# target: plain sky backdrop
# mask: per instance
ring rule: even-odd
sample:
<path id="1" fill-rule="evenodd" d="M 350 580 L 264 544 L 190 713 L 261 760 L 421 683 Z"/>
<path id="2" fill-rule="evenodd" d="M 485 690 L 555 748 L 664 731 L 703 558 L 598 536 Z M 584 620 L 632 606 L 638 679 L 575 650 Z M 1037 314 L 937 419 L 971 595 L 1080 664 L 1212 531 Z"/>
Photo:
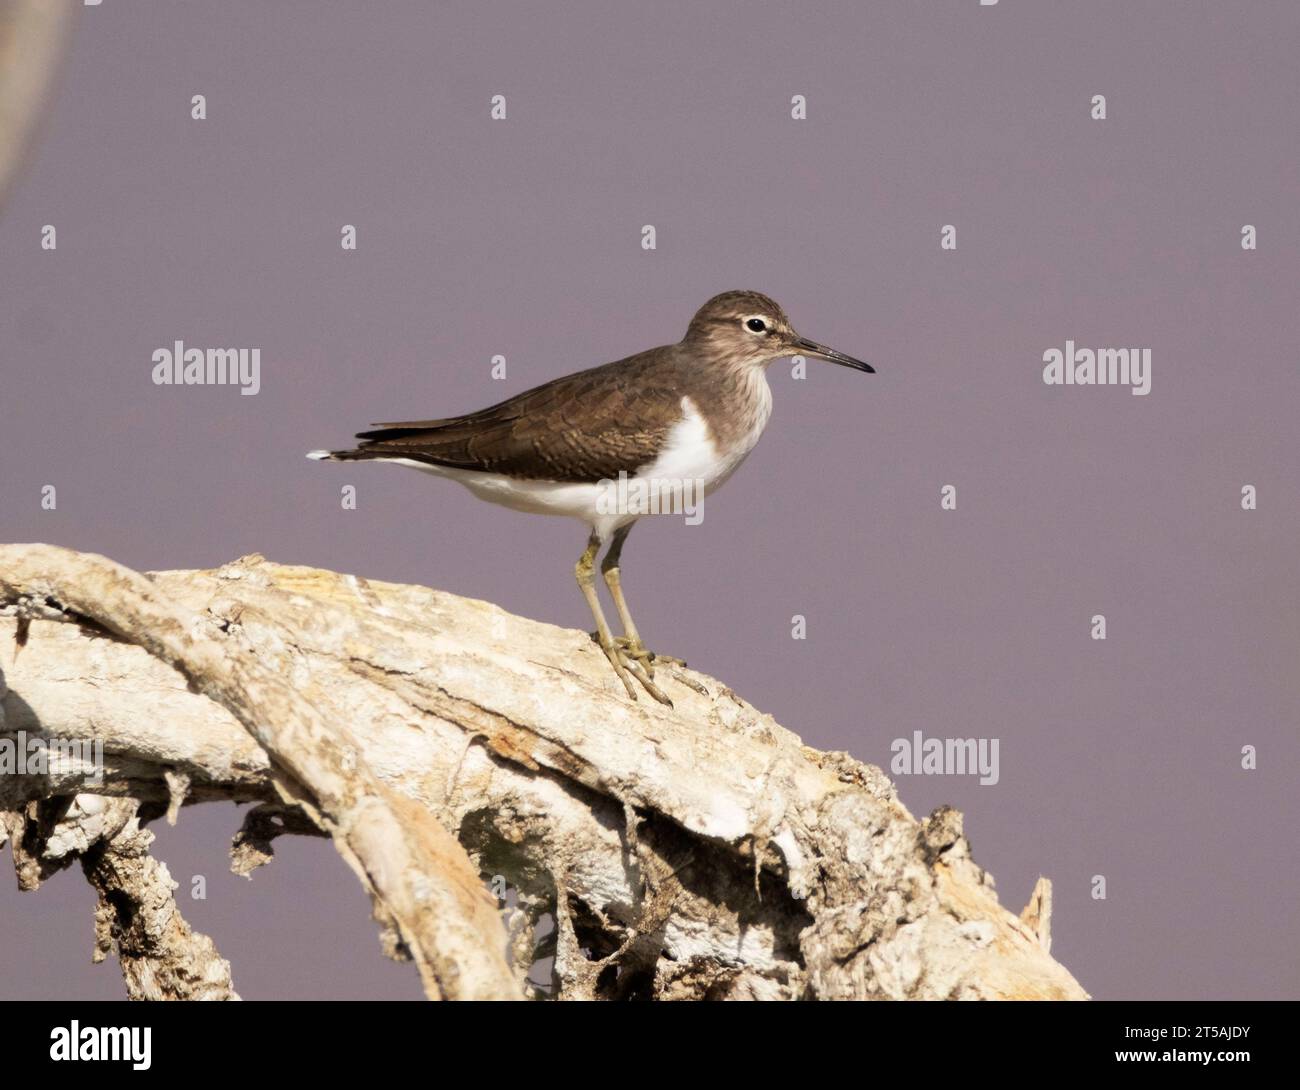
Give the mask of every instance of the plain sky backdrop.
<path id="1" fill-rule="evenodd" d="M 625 551 L 624 581 L 648 643 L 722 679 L 810 743 L 887 767 L 897 737 L 999 738 L 1001 778 L 898 776 L 901 799 L 918 816 L 945 802 L 962 809 L 976 860 L 995 875 L 1003 904 L 1019 912 L 1040 872 L 1055 881 L 1054 953 L 1097 998 L 1300 997 L 1298 799 L 1300 276 L 1300 4 L 1279 2 L 738 3 L 107 2 L 84 10 L 30 166 L 0 217 L 0 540 L 40 540 L 102 553 L 140 570 L 214 566 L 248 552 L 390 580 L 430 584 L 554 623 L 590 627 L 571 573 L 586 531 L 576 522 L 510 513 L 402 467 L 316 465 L 302 456 L 376 421 L 468 412 L 559 375 L 680 338 L 693 311 L 716 291 L 755 288 L 780 300 L 800 332 L 874 363 L 876 376 L 810 363 L 806 381 L 773 364 L 775 414 L 760 445 L 695 527 L 667 518 L 639 524 Z M 213 936 L 245 998 L 418 996 L 416 971 L 384 962 L 363 892 L 326 842 L 286 839 L 250 883 L 227 874 L 226 849 L 239 817 L 226 806 L 192 808 L 158 839 L 192 925 Z M 0 999 L 123 995 L 116 965 L 90 966 L 92 894 L 75 869 L 29 895 L 0 880 Z M 180 339 L 190 346 L 261 348 L 261 391 L 152 385 L 151 353 Z M 1066 343 L 1152 349 L 1152 391 L 1044 385 L 1042 356 Z M 192 875 L 208 877 L 207 900 L 188 898 Z M 42 225 L 57 226 L 57 251 L 40 249 Z M 340 248 L 342 225 L 357 226 L 358 250 Z M 190 119 L 192 95 L 206 95 L 207 120 Z M 489 118 L 494 94 L 507 96 L 507 120 Z M 357 486 L 358 510 L 340 507 L 343 485 Z M 1242 225 L 1256 225 L 1258 249 L 1242 250 Z M 807 96 L 807 120 L 791 119 L 794 94 Z M 940 249 L 943 225 L 956 226 L 957 249 Z M 1245 484 L 1257 487 L 1258 510 L 1241 509 Z M 1107 639 L 1091 639 L 1093 615 L 1106 615 Z"/>

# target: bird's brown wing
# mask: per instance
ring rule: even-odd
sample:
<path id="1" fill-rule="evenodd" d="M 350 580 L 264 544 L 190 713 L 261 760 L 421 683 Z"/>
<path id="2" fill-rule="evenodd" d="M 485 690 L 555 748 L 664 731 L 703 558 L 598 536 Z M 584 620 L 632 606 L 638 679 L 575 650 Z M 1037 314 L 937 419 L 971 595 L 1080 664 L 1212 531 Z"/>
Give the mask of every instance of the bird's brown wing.
<path id="1" fill-rule="evenodd" d="M 680 419 L 680 395 L 674 391 L 671 369 L 653 366 L 643 355 L 559 378 L 475 413 L 448 419 L 389 423 L 356 436 L 363 442 L 351 456 L 356 459 L 403 458 L 434 465 L 506 474 L 519 478 L 568 482 L 593 482 L 628 474 L 653 461 L 672 426 Z"/>

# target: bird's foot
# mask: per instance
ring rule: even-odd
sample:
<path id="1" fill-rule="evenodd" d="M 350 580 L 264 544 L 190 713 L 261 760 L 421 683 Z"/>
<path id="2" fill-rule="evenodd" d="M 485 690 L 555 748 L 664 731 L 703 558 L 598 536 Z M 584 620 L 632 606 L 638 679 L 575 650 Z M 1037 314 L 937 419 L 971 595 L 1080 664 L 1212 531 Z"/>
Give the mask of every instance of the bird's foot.
<path id="1" fill-rule="evenodd" d="M 651 651 L 639 641 L 625 636 L 615 638 L 615 642 L 624 654 L 641 664 L 649 678 L 653 679 L 655 675 L 655 663 L 680 668 L 670 671 L 673 679 L 707 698 L 710 695 L 708 689 L 701 683 L 682 671 L 689 666 L 685 660 Z"/>
<path id="2" fill-rule="evenodd" d="M 637 700 L 636 688 L 632 683 L 633 677 L 656 701 L 673 708 L 673 702 L 653 681 L 653 668 L 648 664 L 655 656 L 643 647 L 634 650 L 629 645 L 629 641 L 624 637 L 611 638 L 608 642 L 601 640 L 599 633 L 591 633 L 592 639 L 600 645 L 615 672 L 624 685 L 631 699 Z"/>
<path id="3" fill-rule="evenodd" d="M 614 642 L 627 657 L 641 663 L 650 679 L 654 677 L 654 668 L 656 663 L 685 667 L 687 663 L 681 659 L 656 653 L 648 649 L 639 639 L 633 639 L 626 636 L 614 637 Z"/>

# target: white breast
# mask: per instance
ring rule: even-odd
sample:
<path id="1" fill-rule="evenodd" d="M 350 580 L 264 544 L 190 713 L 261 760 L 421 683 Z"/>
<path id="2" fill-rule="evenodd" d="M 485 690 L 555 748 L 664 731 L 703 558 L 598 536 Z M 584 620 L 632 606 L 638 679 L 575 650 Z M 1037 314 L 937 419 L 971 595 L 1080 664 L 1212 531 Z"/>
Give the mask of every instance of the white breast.
<path id="1" fill-rule="evenodd" d="M 770 417 L 771 411 L 771 393 L 763 374 L 755 375 L 755 410 L 752 425 L 739 439 L 728 446 L 721 445 L 712 433 L 702 413 L 688 395 L 681 398 L 682 418 L 672 429 L 662 452 L 654 462 L 640 470 L 636 476 L 643 479 L 701 480 L 706 494 L 721 486 L 741 464 L 757 443 Z"/>

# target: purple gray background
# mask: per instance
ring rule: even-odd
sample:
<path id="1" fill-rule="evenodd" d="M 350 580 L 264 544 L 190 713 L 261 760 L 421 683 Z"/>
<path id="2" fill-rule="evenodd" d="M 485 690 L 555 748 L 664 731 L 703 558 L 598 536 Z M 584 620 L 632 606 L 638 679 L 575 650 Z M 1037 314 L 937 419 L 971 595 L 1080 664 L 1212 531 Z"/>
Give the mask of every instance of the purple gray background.
<path id="1" fill-rule="evenodd" d="M 951 802 L 1007 907 L 1019 911 L 1040 871 L 1056 882 L 1055 954 L 1099 999 L 1300 996 L 1300 900 L 1295 859 L 1300 584 L 1297 485 L 1300 5 L 1277 3 L 735 3 L 106 3 L 84 11 L 31 167 L 0 217 L 0 540 L 42 540 L 104 553 L 138 569 L 214 566 L 245 553 L 446 588 L 559 624 L 590 627 L 570 572 L 585 533 L 576 522 L 511 514 L 400 467 L 318 465 L 302 457 L 370 422 L 469 411 L 561 374 L 679 338 L 696 306 L 721 289 L 755 288 L 782 301 L 799 331 L 875 363 L 875 377 L 813 364 L 804 383 L 772 366 L 775 413 L 763 442 L 694 528 L 672 518 L 641 523 L 626 550 L 625 581 L 647 642 L 723 679 L 812 744 L 887 766 L 892 739 L 912 734 L 999 737 L 1002 780 L 901 777 L 900 796 L 916 815 Z M 190 809 L 157 848 L 186 892 L 192 873 L 208 876 L 208 900 L 181 906 L 230 960 L 244 997 L 417 997 L 416 973 L 383 960 L 363 892 L 326 843 L 289 840 L 250 883 L 226 873 L 234 807 Z M 0 997 L 121 997 L 116 965 L 91 966 L 91 893 L 75 870 L 29 896 L 0 879 Z M 150 353 L 180 338 L 192 346 L 261 347 L 263 392 L 152 386 Z M 1065 342 L 1153 348 L 1153 391 L 1043 386 L 1041 355 Z M 358 252 L 339 249 L 342 224 L 358 226 Z M 958 486 L 958 511 L 940 511 L 940 486 Z M 359 510 L 340 510 L 340 486 L 357 485 Z M 508 96 L 508 121 L 488 120 L 495 93 Z M 208 96 L 208 120 L 189 119 L 192 94 Z M 1109 639 L 1089 639 L 1092 614 L 1107 615 Z M 58 227 L 57 252 L 38 248 L 44 223 Z M 790 120 L 792 94 L 808 96 L 808 120 Z M 658 227 L 658 251 L 641 251 L 641 225 Z M 1259 228 L 1258 252 L 1239 247 L 1244 223 Z M 489 379 L 495 353 L 508 357 L 509 381 Z M 1259 510 L 1239 509 L 1245 483 L 1259 488 Z M 1239 768 L 1244 744 L 1258 746 L 1258 771 Z M 53 483 L 59 510 L 41 511 L 40 486 Z M 1089 119 L 1095 93 L 1107 95 L 1109 119 Z M 793 614 L 807 616 L 807 641 L 790 640 Z M 958 228 L 955 253 L 938 245 L 947 223 Z M 1107 876 L 1108 899 L 1090 899 L 1095 874 Z"/>

